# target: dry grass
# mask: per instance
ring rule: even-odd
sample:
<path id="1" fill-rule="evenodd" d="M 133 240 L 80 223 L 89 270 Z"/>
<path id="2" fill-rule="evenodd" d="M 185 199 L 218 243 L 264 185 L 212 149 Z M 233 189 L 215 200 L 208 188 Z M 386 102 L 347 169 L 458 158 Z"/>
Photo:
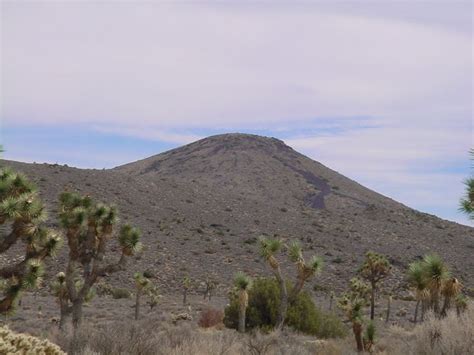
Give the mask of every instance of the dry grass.
<path id="1" fill-rule="evenodd" d="M 232 355 L 249 354 L 261 355 L 270 354 L 309 354 L 314 353 L 314 344 L 310 343 L 306 344 L 303 336 L 289 332 L 264 334 L 260 332 L 242 335 L 233 330 L 225 329 L 201 329 L 187 323 L 173 326 L 168 323 L 149 319 L 145 321 L 132 323 L 128 322 L 117 323 L 100 328 L 86 327 L 74 338 L 70 335 L 58 333 L 51 334 L 50 338 L 70 354 L 83 355 L 101 354 L 108 355 L 116 354 L 165 355 L 197 355 L 220 354 Z"/>
<path id="2" fill-rule="evenodd" d="M 49 337 L 70 354 L 85 355 L 101 354 L 182 355 L 201 355 L 214 354 L 239 355 L 248 354 L 253 355 L 314 354 L 341 355 L 356 354 L 354 341 L 352 335 L 344 339 L 321 340 L 288 331 L 267 333 L 257 332 L 242 335 L 231 329 L 202 329 L 193 324 L 184 322 L 173 327 L 163 317 L 135 322 L 118 322 L 102 327 L 87 326 L 74 340 L 64 334 L 54 333 Z M 381 338 L 376 340 L 374 354 L 413 355 L 474 354 L 474 305 L 471 303 L 465 313 L 458 317 L 455 312 L 450 312 L 446 318 L 438 319 L 431 315 L 421 324 L 409 330 L 396 325 L 380 329 Z"/>
<path id="3" fill-rule="evenodd" d="M 410 354 L 425 355 L 458 354 L 474 354 L 474 305 L 472 302 L 467 310 L 459 318 L 454 311 L 449 312 L 446 318 L 442 319 L 438 319 L 431 313 L 425 321 L 425 322 L 414 328 L 413 331 L 407 331 L 399 327 L 393 327 L 389 330 L 388 334 L 379 344 L 379 349 L 384 351 L 388 354 L 401 354 L 405 355 Z"/>

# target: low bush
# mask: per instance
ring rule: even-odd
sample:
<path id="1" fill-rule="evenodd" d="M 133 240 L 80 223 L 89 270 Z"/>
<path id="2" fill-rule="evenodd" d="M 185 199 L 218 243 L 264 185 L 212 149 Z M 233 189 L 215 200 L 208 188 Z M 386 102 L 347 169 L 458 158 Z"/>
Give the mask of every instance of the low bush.
<path id="1" fill-rule="evenodd" d="M 112 291 L 112 297 L 115 299 L 120 299 L 129 298 L 131 297 L 131 293 L 128 289 L 120 288 L 114 288 Z"/>
<path id="2" fill-rule="evenodd" d="M 324 313 L 316 307 L 310 295 L 306 292 L 301 292 L 294 304 L 289 305 L 286 320 L 286 324 L 297 331 L 323 338 L 342 337 L 346 335 L 346 329 L 342 322 L 333 314 Z M 280 299 L 280 293 L 278 285 L 274 279 L 264 278 L 260 278 L 255 280 L 252 288 L 249 292 L 249 302 L 246 315 L 246 329 L 260 328 L 264 330 L 271 330 L 276 324 Z M 224 324 L 229 328 L 237 329 L 238 323 L 238 300 L 236 295 L 232 293 L 229 305 L 225 308 Z M 288 282 L 288 289 L 291 290 L 291 284 Z"/>
<path id="3" fill-rule="evenodd" d="M 217 326 L 223 324 L 224 314 L 225 313 L 221 310 L 213 308 L 205 308 L 201 313 L 200 317 L 198 321 L 198 325 L 203 328 L 208 328 Z"/>

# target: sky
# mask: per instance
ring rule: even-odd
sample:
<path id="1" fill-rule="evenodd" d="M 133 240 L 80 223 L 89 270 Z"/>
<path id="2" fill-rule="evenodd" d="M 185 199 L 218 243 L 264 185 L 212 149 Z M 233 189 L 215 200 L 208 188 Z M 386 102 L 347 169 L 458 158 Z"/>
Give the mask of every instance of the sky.
<path id="1" fill-rule="evenodd" d="M 464 224 L 471 223 L 458 210 L 459 200 L 464 191 L 463 180 L 471 174 L 468 152 L 473 145 L 473 64 L 472 1 L 271 1 L 169 2 L 149 1 L 44 1 L 0 0 L 0 142 L 6 150 L 3 158 L 28 162 L 47 162 L 87 168 L 109 168 L 165 151 L 210 135 L 231 132 L 253 133 L 280 138 L 293 148 L 372 189 L 416 209 Z"/>

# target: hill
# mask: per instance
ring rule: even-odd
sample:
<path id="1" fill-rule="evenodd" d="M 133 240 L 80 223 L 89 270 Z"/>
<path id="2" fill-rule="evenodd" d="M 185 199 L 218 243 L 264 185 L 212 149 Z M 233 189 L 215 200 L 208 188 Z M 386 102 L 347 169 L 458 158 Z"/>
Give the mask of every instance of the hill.
<path id="1" fill-rule="evenodd" d="M 388 255 L 396 270 L 390 284 L 398 294 L 405 292 L 402 270 L 412 261 L 429 252 L 437 252 L 451 265 L 454 273 L 468 286 L 474 287 L 474 229 L 419 212 L 368 189 L 353 181 L 295 151 L 278 139 L 242 134 L 228 134 L 210 137 L 173 150 L 108 170 L 81 169 L 49 164 L 30 164 L 8 161 L 2 163 L 24 172 L 37 183 L 50 209 L 53 224 L 56 217 L 56 202 L 58 194 L 68 188 L 117 204 L 124 220 L 142 228 L 145 251 L 130 264 L 134 272 L 148 270 L 155 274 L 162 289 L 172 293 L 179 288 L 183 276 L 189 274 L 195 281 L 203 281 L 208 275 L 220 281 L 221 293 L 227 289 L 230 277 L 239 269 L 254 275 L 266 273 L 266 267 L 258 256 L 257 237 L 262 234 L 280 237 L 286 240 L 300 239 L 307 252 L 323 256 L 326 262 L 325 271 L 317 280 L 318 284 L 329 289 L 340 290 L 359 266 L 366 251 L 372 250 Z M 112 275 L 112 283 L 129 286 L 132 272 Z M 55 272 L 64 262 L 64 252 L 50 269 Z M 289 273 L 294 269 L 287 262 Z"/>

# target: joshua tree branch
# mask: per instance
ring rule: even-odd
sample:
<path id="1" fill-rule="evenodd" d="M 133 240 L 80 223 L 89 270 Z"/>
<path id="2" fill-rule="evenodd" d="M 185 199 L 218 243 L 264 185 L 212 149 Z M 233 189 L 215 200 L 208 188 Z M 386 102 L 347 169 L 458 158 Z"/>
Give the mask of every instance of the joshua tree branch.
<path id="1" fill-rule="evenodd" d="M 14 228 L 8 235 L 4 236 L 0 239 L 0 253 L 2 253 L 9 249 L 17 240 L 19 236 L 16 230 Z"/>

